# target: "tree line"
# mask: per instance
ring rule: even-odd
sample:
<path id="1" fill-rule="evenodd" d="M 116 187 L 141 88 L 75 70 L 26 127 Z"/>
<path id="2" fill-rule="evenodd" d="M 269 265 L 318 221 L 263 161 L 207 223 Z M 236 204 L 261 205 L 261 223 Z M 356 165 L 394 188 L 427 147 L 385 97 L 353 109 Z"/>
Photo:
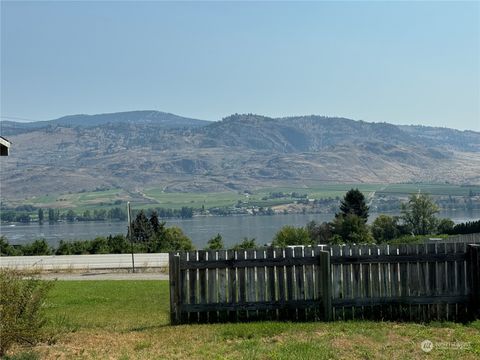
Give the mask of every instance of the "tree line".
<path id="1" fill-rule="evenodd" d="M 455 225 L 451 219 L 441 219 L 436 216 L 439 209 L 430 196 L 423 194 L 413 194 L 406 203 L 401 204 L 401 216 L 379 215 L 371 225 L 367 224 L 369 215 L 369 208 L 366 203 L 364 195 L 357 189 L 350 189 L 341 202 L 340 210 L 330 222 L 319 223 L 312 221 L 302 227 L 284 226 L 276 233 L 270 245 L 278 248 L 293 245 L 384 243 L 394 241 L 398 243 L 418 240 L 419 236 L 446 234 L 464 234 L 480 232 L 480 220 Z M 98 237 L 94 240 L 74 241 L 61 241 L 57 247 L 50 247 L 44 239 L 37 240 L 30 244 L 14 246 L 9 244 L 5 237 L 0 237 L 0 255 L 47 255 L 51 254 L 64 255 L 87 254 L 126 253 L 133 251 L 140 253 L 153 253 L 175 251 L 187 251 L 195 249 L 192 242 L 178 226 L 167 227 L 165 222 L 161 222 L 159 214 L 156 210 L 146 211 L 141 210 L 136 212 L 128 233 L 106 237 Z M 254 249 L 260 247 L 253 238 L 244 238 L 241 242 L 234 244 L 230 249 Z M 209 240 L 205 249 L 216 250 L 225 248 L 222 236 L 218 234 Z"/>
<path id="2" fill-rule="evenodd" d="M 33 207 L 26 210 L 22 208 L 19 210 L 2 210 L 0 216 L 0 220 L 4 222 L 13 222 L 28 223 L 32 222 L 32 217 L 31 212 L 36 210 L 38 222 L 42 224 L 47 222 L 51 224 L 61 221 L 71 222 L 80 221 L 101 221 L 114 220 L 123 221 L 127 220 L 127 214 L 126 209 L 119 207 L 115 207 L 108 209 L 103 209 L 85 210 L 82 212 L 77 212 L 72 209 L 62 212 L 58 209 L 48 208 L 46 209 Z M 146 210 L 149 213 L 155 211 L 160 218 L 192 218 L 194 210 L 192 207 L 183 207 L 180 209 L 158 208 Z"/>

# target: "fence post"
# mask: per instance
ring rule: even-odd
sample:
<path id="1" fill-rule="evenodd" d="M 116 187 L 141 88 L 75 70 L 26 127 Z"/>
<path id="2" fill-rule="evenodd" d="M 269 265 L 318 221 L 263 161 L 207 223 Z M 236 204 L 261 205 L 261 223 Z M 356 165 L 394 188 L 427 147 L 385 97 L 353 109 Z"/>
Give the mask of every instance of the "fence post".
<path id="1" fill-rule="evenodd" d="M 467 247 L 467 267 L 468 279 L 470 292 L 470 305 L 471 313 L 474 317 L 476 316 L 480 316 L 480 244 L 469 244 Z"/>
<path id="2" fill-rule="evenodd" d="M 319 294 L 322 301 L 323 319 L 325 321 L 330 321 L 332 317 L 332 307 L 331 303 L 332 293 L 331 277 L 330 254 L 328 251 L 320 251 L 319 258 L 319 273 L 320 285 Z"/>
<path id="3" fill-rule="evenodd" d="M 169 257 L 169 272 L 170 294 L 170 308 L 171 324 L 180 324 L 180 285 L 181 287 L 180 278 L 180 256 L 170 252 Z"/>

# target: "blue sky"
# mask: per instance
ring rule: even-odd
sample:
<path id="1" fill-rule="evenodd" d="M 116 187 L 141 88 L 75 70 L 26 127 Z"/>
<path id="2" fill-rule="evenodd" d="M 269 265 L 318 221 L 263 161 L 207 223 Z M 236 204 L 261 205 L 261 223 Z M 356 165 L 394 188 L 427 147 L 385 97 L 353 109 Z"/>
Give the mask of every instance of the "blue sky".
<path id="1" fill-rule="evenodd" d="M 368 121 L 384 121 L 399 124 L 418 124 L 480 130 L 480 6 L 478 2 L 334 2 L 289 3 L 285 2 L 176 2 L 1 2 L 1 116 L 40 120 L 52 119 L 69 114 L 86 113 L 90 114 L 133 110 L 154 109 L 207 120 L 218 120 L 232 113 L 255 113 L 271 116 L 311 114 L 341 116 Z"/>

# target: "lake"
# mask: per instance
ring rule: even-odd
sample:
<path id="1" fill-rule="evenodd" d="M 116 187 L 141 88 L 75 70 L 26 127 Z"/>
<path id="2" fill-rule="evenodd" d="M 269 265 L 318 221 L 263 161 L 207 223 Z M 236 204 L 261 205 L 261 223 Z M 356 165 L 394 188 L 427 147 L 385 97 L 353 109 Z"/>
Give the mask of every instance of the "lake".
<path id="1" fill-rule="evenodd" d="M 270 242 L 277 231 L 284 225 L 303 226 L 309 221 L 314 220 L 318 222 L 329 221 L 333 220 L 334 214 L 287 214 L 283 215 L 263 216 L 196 217 L 189 219 L 173 219 L 167 220 L 167 226 L 179 226 L 190 237 L 197 248 L 203 248 L 209 239 L 219 233 L 221 234 L 227 247 L 241 241 L 244 237 L 255 238 L 258 244 L 264 244 Z M 55 246 L 61 240 L 77 240 L 92 239 L 98 236 L 107 236 L 111 234 L 127 234 L 127 222 L 75 222 L 71 223 L 45 224 L 41 225 L 37 223 L 8 225 L 3 224 L 0 228 L 0 234 L 6 237 L 11 244 L 24 244 L 40 238 L 45 238 L 49 244 Z M 438 217 L 449 217 L 457 223 L 460 222 L 476 220 L 480 219 L 480 211 L 468 211 L 441 212 Z M 379 215 L 371 214 L 369 220 L 372 221 Z"/>

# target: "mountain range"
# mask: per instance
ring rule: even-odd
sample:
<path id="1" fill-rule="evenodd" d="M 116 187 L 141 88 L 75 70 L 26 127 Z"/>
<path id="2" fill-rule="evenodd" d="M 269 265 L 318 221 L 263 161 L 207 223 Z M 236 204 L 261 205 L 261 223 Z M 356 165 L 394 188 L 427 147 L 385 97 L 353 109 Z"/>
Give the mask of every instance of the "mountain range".
<path id="1" fill-rule="evenodd" d="M 423 182 L 437 183 L 480 184 L 480 132 L 421 126 L 400 126 L 387 123 L 373 123 L 342 118 L 311 115 L 275 118 L 252 114 L 235 114 L 218 121 L 199 120 L 156 111 L 134 111 L 120 113 L 92 115 L 72 115 L 49 121 L 22 123 L 7 121 L 1 122 L 1 134 L 12 142 L 10 156 L 1 158 L 2 171 L 0 176 L 2 199 L 11 200 L 51 193 L 77 192 L 99 188 L 122 188 L 130 192 L 139 192 L 148 187 L 161 187 L 166 191 L 240 191 L 264 187 L 307 184 L 317 182 L 368 183 Z"/>

